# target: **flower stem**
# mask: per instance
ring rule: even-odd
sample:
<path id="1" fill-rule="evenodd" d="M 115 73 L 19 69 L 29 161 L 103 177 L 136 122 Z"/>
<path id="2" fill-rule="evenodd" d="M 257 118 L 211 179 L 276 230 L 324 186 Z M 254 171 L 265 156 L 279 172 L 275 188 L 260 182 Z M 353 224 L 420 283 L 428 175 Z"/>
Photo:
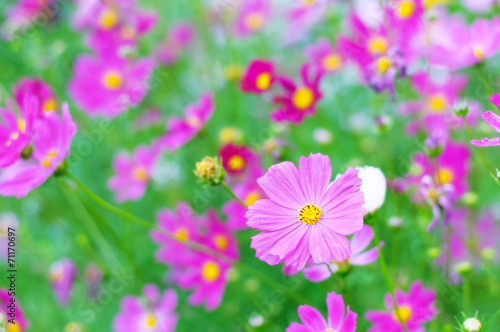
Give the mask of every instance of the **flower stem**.
<path id="1" fill-rule="evenodd" d="M 392 282 L 386 265 L 385 258 L 383 254 L 375 227 L 373 227 L 374 235 L 374 240 L 379 252 L 379 259 L 386 283 L 393 302 L 394 310 L 397 317 L 405 332 L 408 332 L 405 322 L 402 320 L 398 305 L 395 297 L 394 290 L 394 286 Z"/>
<path id="2" fill-rule="evenodd" d="M 471 293 L 470 284 L 471 280 L 469 275 L 465 275 L 463 278 L 462 284 L 463 310 L 467 316 L 470 312 Z"/>
<path id="3" fill-rule="evenodd" d="M 246 208 L 248 208 L 248 207 L 241 199 L 237 197 L 231 189 L 223 182 L 222 181 L 220 185 L 228 192 L 230 196 L 240 203 L 240 204 Z"/>

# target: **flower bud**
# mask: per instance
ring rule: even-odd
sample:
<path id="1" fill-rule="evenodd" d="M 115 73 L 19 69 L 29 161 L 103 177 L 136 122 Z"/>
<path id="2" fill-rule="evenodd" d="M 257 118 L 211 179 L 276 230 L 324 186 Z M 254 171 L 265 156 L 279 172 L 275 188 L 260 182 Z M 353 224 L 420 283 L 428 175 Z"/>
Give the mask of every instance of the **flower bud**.
<path id="1" fill-rule="evenodd" d="M 470 206 L 476 205 L 479 199 L 477 194 L 473 192 L 468 192 L 464 194 L 462 198 L 463 203 Z"/>
<path id="2" fill-rule="evenodd" d="M 464 321 L 463 326 L 466 332 L 478 332 L 481 330 L 482 326 L 481 322 L 476 318 L 469 318 Z"/>
<path id="3" fill-rule="evenodd" d="M 25 159 L 26 160 L 30 158 L 32 154 L 33 150 L 33 148 L 30 144 L 29 146 L 26 146 L 21 152 L 21 158 Z"/>
<path id="4" fill-rule="evenodd" d="M 196 163 L 196 170 L 194 171 L 195 175 L 199 178 L 205 183 L 209 185 L 219 185 L 224 180 L 225 176 L 225 171 L 222 165 L 218 162 L 217 158 L 213 158 L 207 156 L 200 161 Z"/>
<path id="5" fill-rule="evenodd" d="M 431 158 L 435 158 L 439 156 L 443 150 L 443 147 L 441 143 L 437 139 L 429 137 L 425 141 L 425 146 L 427 151 L 427 155 Z"/>
<path id="6" fill-rule="evenodd" d="M 472 268 L 472 266 L 471 262 L 467 261 L 463 261 L 458 263 L 454 266 L 454 270 L 459 274 L 462 276 L 466 276 L 467 275 L 471 272 Z"/>
<path id="7" fill-rule="evenodd" d="M 452 112 L 457 116 L 464 117 L 469 113 L 469 106 L 467 100 L 462 100 L 464 101 L 460 101 L 454 104 L 452 108 Z"/>

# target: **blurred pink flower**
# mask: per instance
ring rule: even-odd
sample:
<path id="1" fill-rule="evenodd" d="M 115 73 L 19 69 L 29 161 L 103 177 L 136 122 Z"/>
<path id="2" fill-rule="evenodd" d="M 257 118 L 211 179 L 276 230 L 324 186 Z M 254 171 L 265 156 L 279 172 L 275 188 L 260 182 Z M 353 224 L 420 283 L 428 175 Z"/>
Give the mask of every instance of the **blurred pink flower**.
<path id="1" fill-rule="evenodd" d="M 142 332 L 146 331 L 165 332 L 170 332 L 174 331 L 178 321 L 178 316 L 174 311 L 178 301 L 177 293 L 172 289 L 166 289 L 162 296 L 158 287 L 152 284 L 148 284 L 143 287 L 143 297 L 125 296 L 121 302 L 121 311 L 115 317 L 113 323 L 113 331 L 118 332 Z"/>
<path id="2" fill-rule="evenodd" d="M 23 107 L 20 108 L 20 114 L 18 115 L 14 111 L 10 100 L 5 101 L 8 109 L 0 108 L 0 114 L 3 120 L 3 123 L 0 122 L 0 167 L 4 168 L 13 164 L 20 158 L 23 150 L 30 145 L 36 118 L 38 114 L 38 102 L 36 97 L 26 95 L 23 103 Z"/>
<path id="3" fill-rule="evenodd" d="M 73 137 L 77 130 L 76 125 L 73 121 L 69 112 L 68 106 L 66 103 L 62 105 L 62 116 L 61 120 L 55 112 L 50 113 L 43 119 L 36 122 L 33 131 L 33 152 L 27 160 L 21 159 L 6 168 L 0 169 L 0 195 L 21 198 L 27 195 L 30 191 L 43 184 L 58 168 L 63 162 L 69 154 L 69 150 Z"/>
<path id="4" fill-rule="evenodd" d="M 500 116 L 490 111 L 481 114 L 481 116 L 485 122 L 489 124 L 496 132 L 500 133 Z M 476 146 L 484 147 L 489 146 L 496 146 L 500 145 L 500 136 L 492 139 L 482 138 L 480 141 L 476 140 L 472 140 L 471 143 Z M 500 92 L 488 98 L 500 111 Z"/>
<path id="5" fill-rule="evenodd" d="M 239 175 L 247 171 L 252 163 L 258 158 L 253 151 L 248 146 L 244 145 L 237 146 L 231 143 L 226 143 L 219 151 L 219 155 L 222 161 L 222 164 L 227 173 L 231 175 Z"/>
<path id="6" fill-rule="evenodd" d="M 302 122 L 305 117 L 314 114 L 316 110 L 316 105 L 323 96 L 319 87 L 323 72 L 316 72 L 311 78 L 311 67 L 308 65 L 303 65 L 301 69 L 301 75 L 302 83 L 298 85 L 288 78 L 284 77 L 276 79 L 283 89 L 283 94 L 273 96 L 273 103 L 277 105 L 278 109 L 274 110 L 271 115 L 271 119 L 276 122 L 285 122 L 298 123 Z"/>
<path id="7" fill-rule="evenodd" d="M 122 152 L 115 157 L 113 164 L 113 168 L 116 174 L 108 181 L 108 185 L 109 189 L 115 192 L 115 199 L 117 202 L 132 201 L 138 200 L 143 197 L 149 183 L 153 169 L 160 155 L 161 151 L 155 147 L 140 146 L 134 150 L 132 155 Z"/>
<path id="8" fill-rule="evenodd" d="M 243 92 L 259 94 L 269 90 L 273 85 L 276 79 L 275 75 L 275 71 L 273 62 L 257 59 L 251 62 L 247 68 L 245 73 L 240 83 L 240 88 Z"/>
<path id="9" fill-rule="evenodd" d="M 6 315 L 7 320 L 14 318 L 15 324 L 7 322 L 6 323 L 7 332 L 24 332 L 28 330 L 30 324 L 26 318 L 22 309 L 19 303 L 19 299 L 9 294 L 10 292 L 8 288 L 0 288 L 0 312 Z M 9 316 L 7 315 L 12 313 L 11 310 L 12 306 L 14 313 L 15 317 Z M 12 305 L 11 299 L 15 299 L 14 305 Z"/>
<path id="10" fill-rule="evenodd" d="M 267 0 L 242 0 L 240 3 L 236 20 L 234 26 L 234 31 L 237 36 L 242 37 L 246 37 L 263 29 L 267 25 L 271 15 L 271 2 Z"/>
<path id="11" fill-rule="evenodd" d="M 408 294 L 404 293 L 400 290 L 396 290 L 395 295 L 399 310 L 399 315 L 407 327 L 408 332 L 415 332 L 424 330 L 423 325 L 433 319 L 437 314 L 437 310 L 435 306 L 436 298 L 435 292 L 431 289 L 425 289 L 420 281 L 416 281 L 411 285 Z M 384 298 L 384 303 L 389 312 L 383 311 L 377 311 L 371 310 L 366 313 L 365 318 L 374 325 L 367 332 L 403 332 L 403 327 L 397 318 L 390 294 L 386 294 Z"/>
<path id="12" fill-rule="evenodd" d="M 285 269 L 290 273 L 301 271 L 311 258 L 315 264 L 329 263 L 333 260 L 343 261 L 351 255 L 350 245 L 346 236 L 361 230 L 365 211 L 363 195 L 360 189 L 361 179 L 357 176 L 358 170 L 350 168 L 330 185 L 332 171 L 329 157 L 317 154 L 307 157 L 301 157 L 299 170 L 290 162 L 285 162 L 272 166 L 264 176 L 258 179 L 258 183 L 269 198 L 257 200 L 246 212 L 247 225 L 262 232 L 252 238 L 251 248 L 256 249 L 256 256 L 271 265 L 285 262 Z"/>
<path id="13" fill-rule="evenodd" d="M 333 292 L 327 293 L 327 300 L 328 318 L 326 321 L 318 310 L 308 305 L 302 305 L 298 307 L 298 314 L 303 324 L 295 323 L 291 323 L 285 332 L 298 332 L 321 331 L 354 332 L 356 329 L 357 314 L 351 311 L 349 306 L 347 306 L 347 312 L 342 295 L 338 295 Z"/>
<path id="14" fill-rule="evenodd" d="M 184 51 L 192 42 L 194 38 L 196 33 L 195 28 L 191 23 L 187 22 L 182 22 L 170 27 L 168 35 L 165 40 L 161 42 L 156 52 L 159 60 L 162 64 L 169 65 L 175 63 Z"/>
<path id="15" fill-rule="evenodd" d="M 345 59 L 343 55 L 340 50 L 332 46 L 330 42 L 325 38 L 320 38 L 316 43 L 306 47 L 304 51 L 310 63 L 315 66 L 318 71 L 322 71 L 327 74 L 330 74 L 336 72 L 344 67 Z"/>
<path id="16" fill-rule="evenodd" d="M 348 268 L 350 265 L 361 266 L 370 264 L 379 258 L 379 250 L 375 247 L 369 250 L 366 250 L 372 241 L 374 236 L 373 230 L 369 225 L 364 225 L 362 229 L 354 234 L 351 240 L 350 246 L 351 250 L 351 256 L 347 259 L 341 262 L 336 261 L 328 264 L 320 264 L 309 267 L 305 267 L 302 272 L 307 279 L 313 282 L 320 282 L 329 278 L 340 269 Z"/>
<path id="17" fill-rule="evenodd" d="M 282 38 L 283 42 L 286 44 L 292 44 L 297 42 L 301 39 L 317 24 L 323 20 L 328 10 L 328 6 L 332 3 L 332 0 L 300 0 L 298 1 L 289 2 L 290 6 L 285 14 L 287 25 L 284 31 L 286 31 Z"/>
<path id="18" fill-rule="evenodd" d="M 99 57 L 82 55 L 75 61 L 73 78 L 69 84 L 69 91 L 75 102 L 82 110 L 90 116 L 103 116 L 108 118 L 112 118 L 124 112 L 130 108 L 139 105 L 149 90 L 149 86 L 148 82 L 154 66 L 153 60 L 147 58 L 136 60 L 125 59 L 114 56 Z"/>
<path id="19" fill-rule="evenodd" d="M 78 272 L 77 268 L 71 260 L 65 258 L 51 264 L 49 271 L 49 278 L 54 292 L 57 300 L 61 305 L 65 306 L 68 304 L 73 288 L 73 284 Z"/>
<path id="20" fill-rule="evenodd" d="M 183 146 L 197 135 L 199 131 L 203 128 L 213 115 L 215 109 L 213 93 L 205 93 L 200 98 L 196 104 L 191 104 L 187 106 L 184 112 L 185 117 L 181 118 L 175 117 L 168 120 L 167 127 L 167 134 L 163 137 L 156 143 L 163 148 L 165 148 L 169 151 L 174 151 Z"/>
<path id="21" fill-rule="evenodd" d="M 21 109 L 25 108 L 25 102 L 30 100 L 28 96 L 35 96 L 38 100 L 38 117 L 42 117 L 51 112 L 58 110 L 58 103 L 57 98 L 53 90 L 49 84 L 41 79 L 37 78 L 22 78 L 16 85 L 13 92 L 14 98 Z"/>

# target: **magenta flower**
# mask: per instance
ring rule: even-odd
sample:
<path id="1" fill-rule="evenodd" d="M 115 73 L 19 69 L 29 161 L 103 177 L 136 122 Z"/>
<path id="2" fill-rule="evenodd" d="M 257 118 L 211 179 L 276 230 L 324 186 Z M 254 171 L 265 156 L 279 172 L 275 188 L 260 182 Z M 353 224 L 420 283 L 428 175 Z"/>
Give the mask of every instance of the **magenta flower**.
<path id="1" fill-rule="evenodd" d="M 274 65 L 271 61 L 260 60 L 258 59 L 251 62 L 248 67 L 240 83 L 240 88 L 243 92 L 259 94 L 269 90 L 273 85 L 275 81 L 275 72 Z"/>
<path id="2" fill-rule="evenodd" d="M 354 234 L 351 240 L 350 246 L 351 250 L 351 256 L 347 259 L 341 262 L 335 261 L 328 264 L 321 264 L 303 268 L 304 276 L 309 280 L 315 282 L 321 282 L 331 277 L 333 272 L 334 273 L 340 270 L 347 270 L 351 265 L 358 266 L 367 265 L 377 260 L 379 256 L 379 252 L 377 246 L 369 250 L 365 251 L 372 241 L 374 236 L 373 229 L 366 224 L 362 229 Z"/>
<path id="3" fill-rule="evenodd" d="M 311 70 L 309 65 L 304 65 L 301 69 L 302 84 L 297 85 L 290 79 L 283 77 L 278 79 L 278 83 L 282 86 L 284 94 L 275 96 L 273 98 L 273 103 L 277 105 L 278 109 L 271 114 L 271 119 L 276 122 L 283 122 L 300 123 L 307 116 L 315 113 L 316 105 L 323 96 L 319 89 L 320 80 L 322 76 L 322 72 L 318 72 L 311 78 Z"/>
<path id="4" fill-rule="evenodd" d="M 420 281 L 416 281 L 411 285 L 408 294 L 404 293 L 400 290 L 396 290 L 395 295 L 399 310 L 399 315 L 406 326 L 409 332 L 417 332 L 425 330 L 423 325 L 432 320 L 437 314 L 437 310 L 435 306 L 436 297 L 435 292 L 431 289 L 425 289 Z M 364 317 L 374 325 L 367 332 L 403 332 L 403 328 L 396 315 L 392 300 L 390 294 L 386 294 L 384 298 L 385 305 L 389 312 L 369 310 Z"/>
<path id="5" fill-rule="evenodd" d="M 26 107 L 25 102 L 30 100 L 28 96 L 35 96 L 38 100 L 38 117 L 42 117 L 46 114 L 58 110 L 58 102 L 55 94 L 50 85 L 41 79 L 37 78 L 23 78 L 18 82 L 14 88 L 13 94 L 16 101 L 20 108 L 22 109 Z"/>
<path id="6" fill-rule="evenodd" d="M 138 200 L 143 197 L 149 183 L 153 170 L 161 152 L 159 148 L 153 147 L 140 146 L 134 150 L 132 156 L 123 151 L 117 155 L 113 162 L 113 168 L 116 174 L 108 180 L 108 185 L 109 189 L 115 192 L 115 199 L 117 202 L 132 201 Z"/>
<path id="7" fill-rule="evenodd" d="M 253 162 L 257 157 L 254 153 L 249 147 L 244 145 L 238 146 L 231 143 L 228 143 L 221 148 L 219 152 L 222 161 L 222 165 L 229 175 L 237 175 L 241 174 L 246 171 Z"/>
<path id="8" fill-rule="evenodd" d="M 95 57 L 86 55 L 82 55 L 76 61 L 74 68 L 74 75 L 69 85 L 69 90 L 77 105 L 90 116 L 103 116 L 109 118 L 114 117 L 124 112 L 129 108 L 138 105 L 146 95 L 149 89 L 148 81 L 154 66 L 152 59 L 130 60 L 113 56 L 107 57 Z"/>
<path id="9" fill-rule="evenodd" d="M 477 18 L 468 28 L 462 20 L 455 20 L 453 24 L 448 27 L 449 33 L 449 39 L 442 39 L 437 41 L 431 50 L 430 59 L 432 65 L 444 67 L 451 70 L 457 70 L 477 64 L 495 55 L 498 51 L 500 47 L 500 21 L 496 16 L 491 20 Z"/>
<path id="10" fill-rule="evenodd" d="M 251 165 L 248 174 L 242 182 L 234 184 L 233 191 L 237 197 L 241 198 L 247 206 L 252 206 L 256 201 L 267 197 L 262 189 L 257 185 L 257 179 L 263 175 L 264 173 L 261 167 L 257 165 Z M 238 202 L 233 199 L 225 204 L 222 208 L 223 213 L 227 216 L 227 225 L 230 230 L 241 230 L 249 228 L 246 224 L 247 220 L 245 216 L 247 209 Z"/>
<path id="11" fill-rule="evenodd" d="M 338 295 L 333 292 L 327 293 L 327 300 L 328 318 L 326 321 L 318 310 L 308 305 L 303 305 L 298 307 L 298 314 L 303 324 L 295 323 L 291 323 L 285 332 L 309 332 L 316 331 L 327 332 L 331 331 L 344 332 L 354 332 L 356 328 L 356 324 L 357 314 L 351 311 L 349 306 L 347 306 L 347 313 L 342 295 Z"/>
<path id="12" fill-rule="evenodd" d="M 57 300 L 61 305 L 65 306 L 68 304 L 73 288 L 73 284 L 78 272 L 77 268 L 71 260 L 65 258 L 51 264 L 49 271 L 49 276 L 52 287 Z"/>
<path id="13" fill-rule="evenodd" d="M 170 28 L 168 35 L 163 42 L 162 42 L 157 50 L 157 55 L 159 60 L 162 64 L 169 65 L 175 63 L 184 51 L 192 42 L 195 36 L 195 27 L 188 22 L 183 22 L 175 25 Z"/>
<path id="14" fill-rule="evenodd" d="M 63 162 L 69 154 L 69 150 L 73 137 L 76 132 L 76 125 L 72 120 L 67 104 L 62 104 L 62 116 L 61 120 L 55 112 L 50 113 L 44 118 L 36 122 L 33 131 L 33 151 L 30 157 L 26 160 L 22 159 L 7 167 L 0 170 L 0 195 L 21 198 L 25 196 L 32 190 L 43 184 L 58 168 Z"/>
<path id="15" fill-rule="evenodd" d="M 203 242 L 209 247 L 224 254 L 230 258 L 237 259 L 239 255 L 238 249 L 235 237 L 226 225 L 222 223 L 217 214 L 216 210 L 210 209 L 212 210 L 207 211 L 207 229 L 204 241 Z"/>
<path id="16" fill-rule="evenodd" d="M 169 332 L 174 331 L 178 320 L 178 316 L 174 311 L 177 305 L 177 293 L 172 289 L 166 289 L 162 296 L 157 286 L 150 284 L 146 284 L 143 289 L 143 297 L 125 296 L 121 302 L 121 311 L 115 317 L 113 323 L 113 331 L 118 332 L 143 332 L 147 331 L 164 332 Z"/>
<path id="17" fill-rule="evenodd" d="M 490 111 L 481 114 L 481 116 L 485 122 L 489 124 L 494 130 L 500 133 L 500 117 L 494 113 Z M 496 146 L 500 145 L 500 137 L 491 139 L 483 138 L 480 141 L 476 140 L 472 140 L 471 143 L 476 146 L 482 147 L 491 146 Z M 500 92 L 488 98 L 500 111 Z"/>
<path id="18" fill-rule="evenodd" d="M 285 269 L 290 273 L 299 272 L 311 259 L 316 264 L 343 261 L 351 256 L 350 244 L 346 236 L 361 230 L 365 211 L 363 195 L 360 189 L 361 179 L 357 176 L 358 170 L 350 168 L 330 185 L 332 172 L 329 157 L 318 154 L 300 158 L 299 170 L 290 162 L 285 162 L 272 166 L 264 176 L 258 179 L 258 184 L 270 199 L 260 199 L 251 206 L 245 216 L 248 220 L 247 225 L 262 232 L 252 238 L 251 247 L 257 250 L 255 255 L 272 266 L 285 261 Z"/>
<path id="19" fill-rule="evenodd" d="M 12 324 L 8 322 L 6 323 L 7 332 L 22 332 L 27 331 L 30 325 L 26 318 L 17 298 L 9 295 L 9 289 L 5 288 L 0 288 L 0 313 L 4 313 L 7 320 L 14 319 L 16 324 Z M 11 304 L 11 298 L 15 299 L 14 312 L 10 311 L 11 307 L 9 307 Z"/>
<path id="20" fill-rule="evenodd" d="M 184 112 L 185 116 L 184 118 L 179 118 L 175 117 L 170 119 L 167 124 L 167 134 L 158 141 L 158 144 L 170 151 L 174 151 L 183 146 L 197 135 L 199 131 L 203 128 L 213 115 L 215 107 L 212 93 L 206 93 L 200 97 L 200 98 L 196 104 L 192 104 L 187 106 Z"/>
<path id="21" fill-rule="evenodd" d="M 242 37 L 246 37 L 263 29 L 268 22 L 271 14 L 271 2 L 264 0 L 245 0 L 240 2 L 240 5 L 238 11 L 238 15 L 234 25 L 234 30 L 236 35 Z"/>
<path id="22" fill-rule="evenodd" d="M 53 17 L 54 13 L 52 7 L 53 0 L 18 0 L 15 5 L 7 9 L 6 14 L 6 20 L 4 30 L 9 38 L 12 34 L 20 29 L 22 33 L 35 21 L 42 18 L 48 21 Z"/>
<path id="23" fill-rule="evenodd" d="M 310 63 L 314 65 L 318 71 L 322 71 L 328 74 L 336 72 L 344 67 L 345 60 L 343 55 L 341 51 L 331 45 L 329 41 L 325 38 L 322 38 L 314 44 L 307 47 L 304 51 L 310 62 Z"/>
<path id="24" fill-rule="evenodd" d="M 18 115 L 14 111 L 10 100 L 6 101 L 7 109 L 0 108 L 0 114 L 2 117 L 3 123 L 0 122 L 0 167 L 6 167 L 15 163 L 20 157 L 23 150 L 30 144 L 35 120 L 38 114 L 38 102 L 36 98 L 32 96 L 25 96 L 24 105 L 26 107 L 20 107 L 20 114 Z"/>
<path id="25" fill-rule="evenodd" d="M 150 235 L 153 241 L 159 244 L 161 247 L 156 253 L 157 260 L 166 264 L 185 264 L 193 254 L 191 250 L 181 242 L 188 240 L 194 242 L 201 242 L 202 237 L 198 230 L 204 223 L 200 216 L 195 215 L 188 204 L 184 202 L 178 202 L 176 211 L 166 210 L 161 210 L 157 215 L 157 223 L 159 227 L 173 234 L 180 241 L 176 241 L 157 231 L 152 231 Z"/>

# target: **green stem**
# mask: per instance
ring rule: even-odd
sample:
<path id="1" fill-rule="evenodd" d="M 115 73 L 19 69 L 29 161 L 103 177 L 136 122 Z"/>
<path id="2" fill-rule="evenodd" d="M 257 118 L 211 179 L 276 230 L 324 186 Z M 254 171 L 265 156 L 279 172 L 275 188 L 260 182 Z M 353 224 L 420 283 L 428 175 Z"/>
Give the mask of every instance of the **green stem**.
<path id="1" fill-rule="evenodd" d="M 70 173 L 65 173 L 69 178 L 73 180 L 76 184 L 86 195 L 103 208 L 127 220 L 143 227 L 157 231 L 168 237 L 170 239 L 183 244 L 194 250 L 202 252 L 222 261 L 230 264 L 253 275 L 268 285 L 272 288 L 279 289 L 290 298 L 300 305 L 302 304 L 313 303 L 301 295 L 297 293 L 259 271 L 222 253 L 214 250 L 202 244 L 188 240 L 179 240 L 174 234 L 167 231 L 150 222 L 137 217 L 113 205 L 108 203 L 95 194 L 73 175 Z"/>
<path id="2" fill-rule="evenodd" d="M 462 285 L 463 295 L 462 293 L 463 299 L 463 310 L 467 316 L 470 312 L 471 294 L 471 284 L 470 276 L 466 274 L 463 278 Z"/>
<path id="3" fill-rule="evenodd" d="M 240 204 L 246 208 L 248 208 L 248 207 L 241 199 L 237 197 L 231 189 L 223 182 L 222 181 L 220 185 L 228 192 L 230 196 L 240 203 Z"/>
<path id="4" fill-rule="evenodd" d="M 385 258 L 383 254 L 375 227 L 373 227 L 374 235 L 374 240 L 379 252 L 379 259 L 380 263 L 386 283 L 393 303 L 395 313 L 397 317 L 405 332 L 408 332 L 405 322 L 402 320 L 397 302 L 394 293 L 394 286 L 392 282 L 386 265 Z"/>

